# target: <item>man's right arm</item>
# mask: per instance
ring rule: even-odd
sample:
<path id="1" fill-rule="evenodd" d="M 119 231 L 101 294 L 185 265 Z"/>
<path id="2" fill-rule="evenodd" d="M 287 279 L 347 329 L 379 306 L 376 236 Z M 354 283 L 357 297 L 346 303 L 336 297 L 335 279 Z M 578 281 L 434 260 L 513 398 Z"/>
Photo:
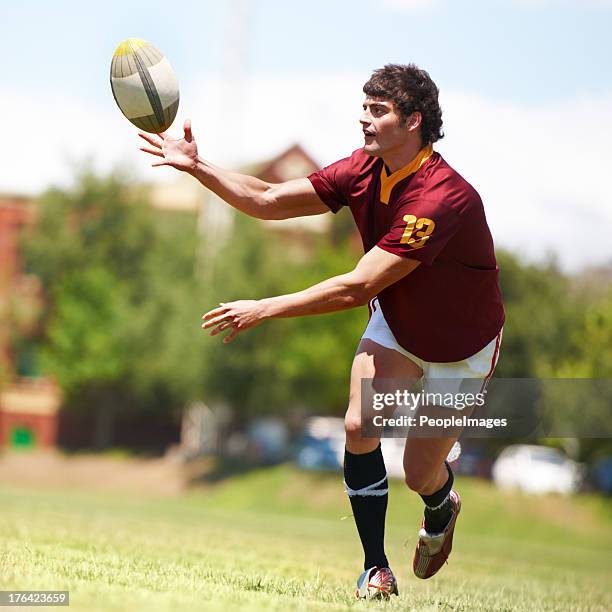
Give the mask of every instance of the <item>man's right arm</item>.
<path id="1" fill-rule="evenodd" d="M 149 145 L 140 150 L 163 159 L 151 165 L 156 166 L 170 166 L 190 174 L 199 180 L 201 184 L 215 193 L 222 199 L 241 212 L 260 219 L 280 220 L 295 217 L 321 214 L 331 209 L 320 199 L 309 179 L 301 178 L 277 184 L 268 183 L 257 178 L 221 169 L 200 158 L 195 140 L 192 133 L 190 121 L 186 120 L 184 126 L 184 138 L 174 139 L 160 133 L 159 138 L 143 132 L 138 133 Z"/>
<path id="2" fill-rule="evenodd" d="M 221 169 L 199 158 L 196 166 L 191 173 L 203 185 L 236 209 L 255 218 L 271 220 L 277 220 L 320 214 L 330 211 L 329 207 L 321 201 L 309 179 L 301 178 L 277 184 L 266 182 L 257 178 Z"/>

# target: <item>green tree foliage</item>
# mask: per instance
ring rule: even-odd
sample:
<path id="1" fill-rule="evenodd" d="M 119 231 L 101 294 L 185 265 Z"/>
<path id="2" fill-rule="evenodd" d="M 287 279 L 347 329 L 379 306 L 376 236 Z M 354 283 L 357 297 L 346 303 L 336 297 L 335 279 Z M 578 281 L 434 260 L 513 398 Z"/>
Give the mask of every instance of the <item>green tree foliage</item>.
<path id="1" fill-rule="evenodd" d="M 354 231 L 348 229 L 346 213 L 334 217 L 331 234 L 315 237 L 305 232 L 281 232 L 238 214 L 229 237 L 211 259 L 198 262 L 205 281 L 197 279 L 195 260 L 199 241 L 211 239 L 205 232 L 198 238 L 195 216 L 154 211 L 125 180 L 117 176 L 99 177 L 85 171 L 71 190 L 49 190 L 39 201 L 39 221 L 25 242 L 27 269 L 40 277 L 46 292 L 46 308 L 37 348 L 44 370 L 57 377 L 73 410 L 94 410 L 105 416 L 112 410 L 139 414 L 176 413 L 191 400 L 228 403 L 241 417 L 299 407 L 316 413 L 343 414 L 347 404 L 350 363 L 367 319 L 366 308 L 319 316 L 269 321 L 238 336 L 230 345 L 223 345 L 219 337 L 209 338 L 200 328 L 200 316 L 220 302 L 277 295 L 296 291 L 353 268 L 360 255 Z M 574 279 L 562 274 L 553 263 L 544 266 L 526 265 L 510 253 L 498 252 L 507 317 L 502 353 L 496 375 L 510 377 L 610 377 L 612 369 L 612 295 L 594 296 L 576 289 Z"/>
<path id="2" fill-rule="evenodd" d="M 341 413 L 346 406 L 348 376 L 351 360 L 367 315 L 362 309 L 338 314 L 269 321 L 240 335 L 229 345 L 222 345 L 217 337 L 207 342 L 206 388 L 212 397 L 225 400 L 245 414 L 285 411 L 289 408 L 302 407 L 317 413 Z M 349 271 L 358 257 L 344 243 L 333 249 L 325 238 L 312 238 L 308 244 L 300 243 L 295 235 L 264 227 L 257 221 L 240 216 L 236 218 L 232 237 L 210 265 L 214 266 L 214 278 L 211 289 L 206 293 L 212 297 L 210 306 L 236 299 L 253 299 L 298 291 L 334 275 Z"/>
<path id="3" fill-rule="evenodd" d="M 38 340 L 41 369 L 56 377 L 64 391 L 68 409 L 99 414 L 107 432 L 97 443 L 103 445 L 111 441 L 112 414 L 169 412 L 178 411 L 187 400 L 202 396 L 202 354 L 199 330 L 198 287 L 193 274 L 196 239 L 195 218 L 156 212 L 136 196 L 126 180 L 118 176 L 98 177 L 86 171 L 79 178 L 73 190 L 50 190 L 40 198 L 38 223 L 26 237 L 24 251 L 28 270 L 41 278 L 46 293 L 46 308 L 42 335 Z"/>
<path id="4" fill-rule="evenodd" d="M 542 378 L 541 394 L 537 405 L 547 431 L 568 436 L 577 431 L 584 435 L 597 436 L 609 430 L 610 408 L 610 380 L 612 376 L 612 292 L 597 287 L 585 288 L 578 277 L 563 275 L 553 263 L 542 266 L 521 264 L 516 256 L 503 252 L 498 255 L 507 319 L 505 326 L 502 353 L 495 376 Z M 593 437 L 573 441 L 571 445 L 578 458 L 587 461 L 612 451 L 610 440 Z M 568 444 L 568 438 L 539 442 L 564 447 Z M 597 380 L 572 383 L 575 378 Z"/>
<path id="5" fill-rule="evenodd" d="M 575 323 L 583 319 L 584 303 L 571 293 L 571 280 L 562 274 L 553 262 L 542 266 L 521 264 L 516 256 L 503 251 L 498 251 L 498 262 L 500 269 L 500 280 L 506 313 L 502 351 L 496 375 L 507 377 L 532 377 L 554 372 L 566 355 L 575 348 Z"/>
<path id="6" fill-rule="evenodd" d="M 565 354 L 556 368 L 555 373 L 558 377 L 612 378 L 612 290 L 607 295 L 595 300 L 583 300 L 584 304 L 582 316 L 578 324 L 572 328 L 570 335 L 572 350 Z"/>
<path id="7" fill-rule="evenodd" d="M 348 404 L 348 387 L 351 364 L 361 335 L 367 323 L 368 317 L 367 309 L 363 307 L 320 316 L 306 317 L 292 320 L 291 325 L 280 347 L 280 366 L 282 375 L 291 381 L 295 403 L 303 405 L 318 413 L 343 414 Z M 288 283 L 288 291 L 297 291 L 333 276 L 348 272 L 354 267 L 360 255 L 351 248 L 349 242 L 344 241 L 331 246 L 327 240 L 319 240 L 315 246 L 313 262 L 301 267 L 300 273 L 292 276 Z"/>
<path id="8" fill-rule="evenodd" d="M 612 379 L 612 290 L 602 296 L 593 299 L 586 295 L 581 295 L 579 299 L 583 304 L 582 316 L 576 319 L 569 335 L 571 350 L 563 354 L 554 368 L 544 370 L 542 376 L 567 379 L 581 378 L 586 380 L 577 384 L 571 381 L 562 385 L 548 380 L 542 402 L 542 409 L 554 426 L 555 431 L 571 431 L 577 427 L 586 436 L 604 436 L 610 430 Z M 576 453 L 583 460 L 589 461 L 612 454 L 612 439 L 603 437 L 586 437 L 579 442 L 575 441 Z M 562 447 L 567 440 L 561 440 Z"/>
<path id="9" fill-rule="evenodd" d="M 81 269 L 65 273 L 52 288 L 53 309 L 47 325 L 47 343 L 42 353 L 43 367 L 56 375 L 66 393 L 72 397 L 82 386 L 112 384 L 122 380 L 129 366 L 129 353 L 126 341 L 127 318 L 129 314 L 129 296 L 117 278 L 106 268 L 98 266 L 86 266 Z"/>

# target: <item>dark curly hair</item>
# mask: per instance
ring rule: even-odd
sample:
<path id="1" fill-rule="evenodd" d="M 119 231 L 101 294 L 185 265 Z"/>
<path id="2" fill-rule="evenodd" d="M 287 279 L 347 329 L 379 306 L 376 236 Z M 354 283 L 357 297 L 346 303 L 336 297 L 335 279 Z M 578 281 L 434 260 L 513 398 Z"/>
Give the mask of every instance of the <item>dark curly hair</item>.
<path id="1" fill-rule="evenodd" d="M 442 125 L 442 113 L 438 100 L 439 90 L 427 72 L 414 65 L 389 64 L 382 68 L 374 71 L 370 79 L 364 84 L 363 91 L 367 96 L 388 100 L 394 103 L 401 117 L 405 121 L 411 113 L 418 111 L 422 114 L 421 133 L 423 144 L 429 144 L 443 138 Z"/>

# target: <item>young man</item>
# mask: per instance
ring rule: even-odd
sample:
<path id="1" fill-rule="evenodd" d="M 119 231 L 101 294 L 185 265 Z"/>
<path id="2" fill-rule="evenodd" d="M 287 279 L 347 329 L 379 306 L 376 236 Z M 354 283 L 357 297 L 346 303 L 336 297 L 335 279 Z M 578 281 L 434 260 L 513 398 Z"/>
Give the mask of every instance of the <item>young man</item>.
<path id="1" fill-rule="evenodd" d="M 271 318 L 321 314 L 370 304 L 371 317 L 358 347 L 352 367 L 348 409 L 346 415 L 345 485 L 365 555 L 364 572 L 358 580 L 357 596 L 397 594 L 397 585 L 384 551 L 384 532 L 387 503 L 387 477 L 379 439 L 362 435 L 361 379 L 433 380 L 438 379 L 489 379 L 497 361 L 504 317 L 492 240 L 479 194 L 434 151 L 431 145 L 443 136 L 437 88 L 427 73 L 413 65 L 389 65 L 375 71 L 363 89 L 366 96 L 360 121 L 364 135 L 364 148 L 306 178 L 275 184 L 219 169 L 199 157 L 189 121 L 185 122 L 182 140 L 139 134 L 149 143 L 141 150 L 161 158 L 154 166 L 168 165 L 189 173 L 235 208 L 259 219 L 280 219 L 338 211 L 344 206 L 349 206 L 361 235 L 365 253 L 353 270 L 296 293 L 259 300 L 227 302 L 203 315 L 204 325 L 214 335 L 230 329 L 223 342 L 230 342 L 237 334 Z M 459 494 L 452 489 L 453 475 L 446 458 L 457 437 L 407 437 L 404 458 L 406 485 L 421 496 L 426 507 L 413 562 L 414 573 L 421 578 L 431 578 L 445 562 L 451 550 L 455 523 L 461 507 Z"/>

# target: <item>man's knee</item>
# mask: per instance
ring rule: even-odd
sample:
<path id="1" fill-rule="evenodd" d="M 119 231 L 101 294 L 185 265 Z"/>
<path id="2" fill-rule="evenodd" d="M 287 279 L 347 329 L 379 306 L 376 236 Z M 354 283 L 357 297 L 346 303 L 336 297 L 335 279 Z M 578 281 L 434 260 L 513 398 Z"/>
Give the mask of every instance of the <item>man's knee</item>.
<path id="1" fill-rule="evenodd" d="M 379 437 L 371 436 L 363 436 L 362 423 L 361 414 L 349 411 L 345 417 L 346 448 L 350 452 L 359 454 L 363 453 L 370 452 L 376 449 L 380 441 Z"/>
<path id="2" fill-rule="evenodd" d="M 345 417 L 344 424 L 345 430 L 347 437 L 354 438 L 361 438 L 362 428 L 362 422 L 360 414 L 352 414 L 348 413 Z"/>

